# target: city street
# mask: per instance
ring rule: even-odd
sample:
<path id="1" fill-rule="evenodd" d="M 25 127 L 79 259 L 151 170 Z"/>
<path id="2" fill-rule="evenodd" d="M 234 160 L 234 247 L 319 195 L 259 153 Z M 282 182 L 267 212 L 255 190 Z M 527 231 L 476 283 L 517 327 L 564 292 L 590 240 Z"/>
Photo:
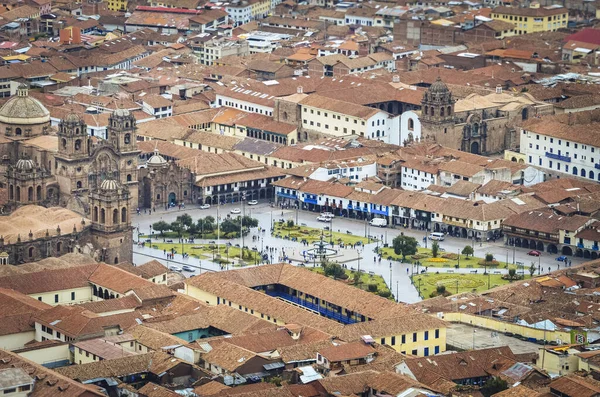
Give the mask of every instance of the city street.
<path id="1" fill-rule="evenodd" d="M 388 260 L 376 261 L 374 250 L 378 245 L 386 242 L 391 245 L 393 238 L 402 233 L 414 237 L 424 246 L 425 232 L 411 229 L 370 227 L 363 221 L 336 217 L 331 224 L 332 230 L 344 233 L 349 232 L 357 236 L 365 236 L 365 229 L 367 235 L 376 237 L 381 241 L 368 244 L 356 250 L 349 248 L 339 249 L 337 254 L 330 259 L 345 264 L 350 269 L 359 269 L 369 272 L 373 272 L 382 276 L 391 288 L 392 292 L 403 302 L 412 303 L 420 300 L 417 292 L 410 282 L 411 266 Z M 293 259 L 300 259 L 302 251 L 308 249 L 300 243 L 273 237 L 270 233 L 271 221 L 290 220 L 311 227 L 322 228 L 327 225 L 316 220 L 317 213 L 292 209 L 283 210 L 271 207 L 268 203 L 262 202 L 254 206 L 243 205 L 244 213 L 259 220 L 259 226 L 267 230 L 259 235 L 257 228 L 251 230 L 250 234 L 244 237 L 243 245 L 252 248 L 256 247 L 258 251 L 271 247 L 276 248 L 273 262 L 277 262 L 283 250 L 287 256 Z M 474 243 L 475 257 L 482 257 L 491 252 L 498 260 L 512 263 L 523 262 L 526 275 L 532 262 L 541 265 L 542 273 L 562 267 L 564 263 L 558 263 L 553 255 L 545 253 L 539 258 L 526 255 L 529 249 L 506 247 L 501 239 L 494 242 Z M 217 210 L 222 218 L 228 215 L 232 208 L 242 208 L 240 202 L 202 210 L 197 205 L 180 209 L 176 207 L 168 210 L 160 210 L 149 215 L 142 210 L 140 215 L 132 215 L 132 225 L 134 229 L 134 241 L 138 241 L 138 229 L 141 234 L 149 234 L 151 224 L 160 220 L 171 222 L 179 215 L 187 213 L 196 221 L 200 217 L 212 216 L 217 218 Z M 134 264 L 140 264 L 155 259 L 166 265 L 187 265 L 198 269 L 195 274 L 206 271 L 218 271 L 220 266 L 207 260 L 199 260 L 191 257 L 183 259 L 180 254 L 176 254 L 174 260 L 167 260 L 162 250 L 158 250 L 147 247 L 139 247 L 134 243 Z M 473 244 L 471 240 L 453 237 L 447 237 L 439 246 L 449 253 L 458 253 L 468 244 Z M 467 273 L 472 269 L 436 269 L 429 266 L 428 272 L 441 272 Z M 229 242 L 242 245 L 241 238 L 220 241 L 220 245 Z M 572 257 L 572 264 L 582 263 L 584 259 Z M 197 244 L 207 243 L 208 240 L 195 239 Z M 256 240 L 252 242 L 252 236 L 257 236 Z M 184 272 L 188 276 L 193 274 Z"/>

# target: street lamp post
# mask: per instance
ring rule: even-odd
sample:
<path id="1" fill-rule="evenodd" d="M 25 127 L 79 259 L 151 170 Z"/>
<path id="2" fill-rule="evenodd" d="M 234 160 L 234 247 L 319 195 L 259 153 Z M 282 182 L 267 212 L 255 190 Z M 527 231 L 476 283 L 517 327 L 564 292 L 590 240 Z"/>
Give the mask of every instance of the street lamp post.
<path id="1" fill-rule="evenodd" d="M 398 304 L 399 300 L 399 282 L 397 279 L 397 286 L 396 301 Z"/>
<path id="2" fill-rule="evenodd" d="M 391 260 L 389 266 L 390 272 L 390 276 L 389 281 L 390 279 L 389 283 L 390 291 L 392 288 L 392 274 L 393 270 L 392 269 L 392 265 Z"/>
<path id="3" fill-rule="evenodd" d="M 460 249 L 457 249 L 458 255 L 458 266 L 460 269 Z"/>

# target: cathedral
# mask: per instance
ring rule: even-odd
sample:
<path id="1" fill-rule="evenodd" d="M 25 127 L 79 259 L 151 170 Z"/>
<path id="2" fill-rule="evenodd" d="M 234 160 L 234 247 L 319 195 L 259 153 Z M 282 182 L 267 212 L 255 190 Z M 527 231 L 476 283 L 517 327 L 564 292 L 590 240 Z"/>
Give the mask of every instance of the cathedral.
<path id="1" fill-rule="evenodd" d="M 457 100 L 443 81 L 439 77 L 424 94 L 421 103 L 421 133 L 425 140 L 434 140 L 441 145 L 466 152 L 485 155 L 500 153 L 507 149 L 514 150 L 520 145 L 518 130 L 520 123 L 529 118 L 552 112 L 552 105 L 538 101 L 527 93 L 505 93 L 500 87 L 486 95 L 472 94 Z"/>
<path id="2" fill-rule="evenodd" d="M 94 142 L 87 132 L 87 127 L 80 116 L 72 112 L 59 122 L 57 134 L 51 134 L 49 111 L 39 101 L 29 95 L 27 86 L 21 84 L 16 94 L 0 108 L 0 133 L 4 137 L 0 141 L 0 153 L 2 157 L 0 187 L 6 190 L 7 201 L 3 209 L 6 220 L 0 219 L 0 251 L 8 253 L 10 264 L 17 264 L 72 252 L 88 253 L 97 260 L 112 263 L 132 260 L 132 237 L 131 214 L 138 202 L 138 156 L 135 117 L 126 109 L 116 109 L 109 118 L 108 139 Z M 27 222 L 28 213 L 44 214 L 35 222 Z M 65 230 L 65 218 L 74 226 Z"/>

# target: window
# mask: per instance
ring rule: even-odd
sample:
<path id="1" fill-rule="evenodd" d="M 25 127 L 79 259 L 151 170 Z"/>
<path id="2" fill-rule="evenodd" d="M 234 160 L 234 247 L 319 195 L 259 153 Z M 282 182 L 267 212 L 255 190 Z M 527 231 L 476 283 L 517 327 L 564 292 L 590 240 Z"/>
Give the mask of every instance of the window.
<path id="1" fill-rule="evenodd" d="M 427 341 L 428 339 L 428 335 L 429 335 L 428 331 L 424 331 L 424 340 Z"/>
<path id="2" fill-rule="evenodd" d="M 391 339 L 391 345 L 394 346 L 395 346 L 395 336 L 392 336 Z"/>
<path id="3" fill-rule="evenodd" d="M 71 292 L 71 300 L 75 300 L 75 292 Z"/>
<path id="4" fill-rule="evenodd" d="M 413 342 L 416 342 L 417 340 L 417 333 L 415 333 L 417 332 L 413 333 Z"/>
<path id="5" fill-rule="evenodd" d="M 380 343 L 381 345 L 385 344 L 385 338 L 381 338 Z"/>
<path id="6" fill-rule="evenodd" d="M 426 347 L 424 349 L 424 356 L 429 356 L 429 349 L 430 348 Z"/>
<path id="7" fill-rule="evenodd" d="M 435 346 L 434 349 L 434 354 L 439 354 L 440 350 L 439 346 Z"/>
<path id="8" fill-rule="evenodd" d="M 417 349 L 413 349 L 415 350 L 412 350 L 411 354 L 415 356 L 419 353 L 418 352 Z"/>
<path id="9" fill-rule="evenodd" d="M 401 338 L 401 343 L 404 344 L 406 343 L 406 335 L 402 335 Z"/>
<path id="10" fill-rule="evenodd" d="M 436 329 L 435 332 L 435 338 L 438 339 L 439 337 L 439 329 Z"/>
<path id="11" fill-rule="evenodd" d="M 59 302 L 59 295 L 57 294 L 55 294 L 54 298 L 54 302 L 57 303 Z"/>

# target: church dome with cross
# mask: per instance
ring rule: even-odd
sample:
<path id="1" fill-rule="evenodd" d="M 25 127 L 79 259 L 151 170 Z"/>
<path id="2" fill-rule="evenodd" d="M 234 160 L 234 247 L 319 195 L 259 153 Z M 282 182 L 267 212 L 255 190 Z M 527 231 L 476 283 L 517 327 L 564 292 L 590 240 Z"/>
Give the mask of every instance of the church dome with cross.
<path id="1" fill-rule="evenodd" d="M 8 100 L 0 109 L 0 128 L 6 136 L 23 137 L 33 137 L 47 133 L 50 122 L 50 114 L 47 108 L 41 102 L 34 98 L 29 96 L 28 87 L 22 83 L 17 90 L 17 94 Z"/>

